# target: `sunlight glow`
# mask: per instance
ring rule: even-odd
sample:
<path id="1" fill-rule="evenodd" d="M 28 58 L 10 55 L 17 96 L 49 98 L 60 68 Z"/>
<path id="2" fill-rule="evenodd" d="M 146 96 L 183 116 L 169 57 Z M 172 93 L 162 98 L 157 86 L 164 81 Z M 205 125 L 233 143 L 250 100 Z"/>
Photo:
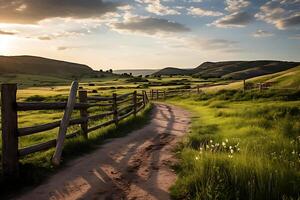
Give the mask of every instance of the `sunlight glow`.
<path id="1" fill-rule="evenodd" d="M 3 36 L 0 36 L 0 54 L 3 55 L 7 55 L 9 50 L 9 46 L 11 42 L 11 38 Z"/>

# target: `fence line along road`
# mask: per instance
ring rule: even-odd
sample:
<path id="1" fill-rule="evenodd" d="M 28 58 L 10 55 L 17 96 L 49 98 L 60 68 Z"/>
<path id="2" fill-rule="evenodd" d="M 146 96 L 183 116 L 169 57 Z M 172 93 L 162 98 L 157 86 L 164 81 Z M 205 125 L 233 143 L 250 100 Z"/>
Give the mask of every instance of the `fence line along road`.
<path id="1" fill-rule="evenodd" d="M 86 90 L 82 90 L 78 91 L 78 96 L 79 102 L 75 102 L 75 99 L 67 105 L 67 102 L 17 102 L 16 93 L 17 95 L 17 84 L 1 84 L 1 112 L 2 134 L 2 161 L 3 175 L 10 179 L 19 177 L 19 158 L 26 155 L 50 149 L 57 145 L 57 139 L 52 140 L 31 146 L 20 149 L 18 147 L 19 137 L 21 137 L 48 131 L 59 127 L 64 129 L 60 132 L 62 138 L 63 136 L 62 145 L 65 139 L 73 138 L 81 135 L 88 140 L 88 134 L 93 131 L 112 124 L 118 125 L 118 122 L 132 115 L 136 115 L 140 111 L 150 102 L 146 92 L 138 93 L 135 91 L 131 93 L 119 95 L 114 93 L 111 97 L 89 96 Z M 40 125 L 23 128 L 18 128 L 18 111 L 33 111 L 35 110 L 67 110 L 64 119 Z M 88 108 L 105 108 L 110 110 L 94 115 L 90 115 Z M 66 128 L 72 125 L 80 125 L 80 130 L 66 135 Z M 90 127 L 88 123 L 103 119 L 104 120 L 110 116 L 112 119 Z M 71 119 L 70 117 L 73 110 L 80 110 L 80 118 Z M 73 82 L 73 94 L 73 98 L 76 97 L 76 92 L 78 88 L 78 83 Z"/>

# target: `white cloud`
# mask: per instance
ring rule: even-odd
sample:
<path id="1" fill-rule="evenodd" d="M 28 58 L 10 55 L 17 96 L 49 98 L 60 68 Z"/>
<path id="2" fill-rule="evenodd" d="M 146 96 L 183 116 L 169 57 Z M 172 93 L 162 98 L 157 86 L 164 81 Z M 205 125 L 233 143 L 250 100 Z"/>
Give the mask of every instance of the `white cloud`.
<path id="1" fill-rule="evenodd" d="M 251 2 L 250 2 L 246 0 L 226 0 L 227 7 L 225 9 L 230 12 L 237 12 L 249 6 L 250 6 Z"/>
<path id="2" fill-rule="evenodd" d="M 253 37 L 258 37 L 256 38 L 265 37 L 270 37 L 274 35 L 274 34 L 268 31 L 263 30 L 259 29 L 254 33 L 253 32 Z"/>
<path id="3" fill-rule="evenodd" d="M 224 14 L 222 13 L 217 11 L 207 10 L 200 8 L 190 7 L 192 8 L 188 8 L 188 13 L 189 15 L 198 16 L 221 16 Z"/>
<path id="4" fill-rule="evenodd" d="M 300 0 L 293 0 L 289 1 L 283 0 L 271 0 L 273 1 L 269 1 L 262 6 L 260 7 L 260 11 L 254 16 L 258 19 L 274 25 L 279 29 L 283 30 L 292 27 L 296 27 L 300 25 L 300 13 L 298 8 L 297 10 L 297 6 L 299 8 L 300 4 Z"/>
<path id="5" fill-rule="evenodd" d="M 158 15 L 179 15 L 180 13 L 179 11 L 169 7 L 170 6 L 163 5 L 161 2 L 161 0 L 136 0 L 136 2 L 143 3 L 143 4 L 147 4 L 145 9 L 149 12 Z"/>

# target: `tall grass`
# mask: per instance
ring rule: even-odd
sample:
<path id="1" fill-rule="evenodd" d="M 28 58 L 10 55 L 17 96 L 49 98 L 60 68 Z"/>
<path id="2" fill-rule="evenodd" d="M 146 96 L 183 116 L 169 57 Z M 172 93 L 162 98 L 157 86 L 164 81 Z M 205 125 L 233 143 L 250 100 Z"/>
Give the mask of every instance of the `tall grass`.
<path id="1" fill-rule="evenodd" d="M 228 101 L 213 99 L 202 101 L 191 97 L 180 100 L 176 99 L 170 100 L 171 102 L 182 106 L 192 111 L 194 115 L 191 131 L 182 145 L 179 153 L 181 161 L 176 169 L 179 176 L 177 181 L 170 191 L 174 199 L 219 199 L 300 199 L 300 101 L 294 101 L 287 102 L 283 101 Z"/>

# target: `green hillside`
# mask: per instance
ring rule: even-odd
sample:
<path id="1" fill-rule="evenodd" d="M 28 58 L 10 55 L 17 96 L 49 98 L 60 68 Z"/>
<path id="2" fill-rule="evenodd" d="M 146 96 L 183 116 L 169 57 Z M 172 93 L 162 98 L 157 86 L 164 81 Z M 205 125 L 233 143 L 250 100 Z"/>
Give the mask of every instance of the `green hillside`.
<path id="1" fill-rule="evenodd" d="M 273 74 L 262 76 L 250 79 L 249 81 L 252 82 L 273 82 L 275 86 L 285 88 L 295 88 L 300 87 L 300 65 L 298 66 L 288 70 Z"/>
<path id="2" fill-rule="evenodd" d="M 46 58 L 31 56 L 0 56 L 0 74 L 26 74 L 44 76 L 50 76 L 60 78 L 67 78 L 72 79 L 77 78 L 81 78 L 85 76 L 92 76 L 103 75 L 106 73 L 102 72 L 94 71 L 93 69 L 86 65 L 56 60 Z"/>
<path id="3" fill-rule="evenodd" d="M 262 60 L 260 61 L 237 61 L 215 62 L 206 62 L 195 68 L 190 70 L 186 70 L 175 68 L 165 68 L 153 74 L 156 75 L 193 75 L 194 77 L 205 78 L 205 79 L 210 78 L 214 78 L 231 79 L 238 80 L 247 79 L 255 77 L 279 72 L 290 69 L 299 65 L 300 63 L 295 62 L 275 61 Z"/>

